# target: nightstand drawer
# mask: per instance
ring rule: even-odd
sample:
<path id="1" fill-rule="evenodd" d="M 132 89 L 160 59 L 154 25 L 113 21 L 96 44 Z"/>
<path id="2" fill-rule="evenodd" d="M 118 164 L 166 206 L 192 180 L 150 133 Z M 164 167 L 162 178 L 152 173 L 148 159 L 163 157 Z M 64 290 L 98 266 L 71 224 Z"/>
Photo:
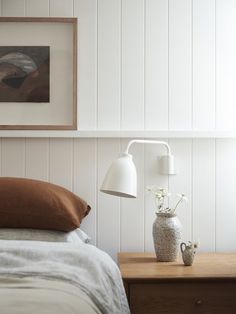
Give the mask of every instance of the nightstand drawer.
<path id="1" fill-rule="evenodd" d="M 131 312 L 133 314 L 150 314 L 154 313 L 167 314 L 192 314 L 196 313 L 207 314 L 236 314 L 236 282 L 191 282 L 187 281 L 183 282 L 176 282 L 172 281 L 164 283 L 129 283 L 129 296 Z"/>

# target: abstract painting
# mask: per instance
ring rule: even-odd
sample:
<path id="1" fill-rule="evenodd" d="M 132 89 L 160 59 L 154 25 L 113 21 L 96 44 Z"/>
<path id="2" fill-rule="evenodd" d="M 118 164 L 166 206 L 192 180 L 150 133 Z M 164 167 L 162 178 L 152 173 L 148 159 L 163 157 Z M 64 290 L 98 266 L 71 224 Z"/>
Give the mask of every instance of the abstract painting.
<path id="1" fill-rule="evenodd" d="M 0 102 L 25 102 L 38 103 L 43 102 L 48 103 L 50 100 L 50 81 L 49 77 L 50 67 L 50 46 L 0 46 Z"/>

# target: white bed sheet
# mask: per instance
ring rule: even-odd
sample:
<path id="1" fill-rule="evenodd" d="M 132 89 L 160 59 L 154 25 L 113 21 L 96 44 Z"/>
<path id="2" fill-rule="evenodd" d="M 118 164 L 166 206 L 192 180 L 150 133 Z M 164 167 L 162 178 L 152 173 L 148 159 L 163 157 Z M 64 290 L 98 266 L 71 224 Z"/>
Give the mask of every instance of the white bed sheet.
<path id="1" fill-rule="evenodd" d="M 25 278 L 37 278 L 69 283 L 78 288 L 89 297 L 102 314 L 126 314 L 130 313 L 120 273 L 117 266 L 107 254 L 91 245 L 83 243 L 78 244 L 68 243 L 59 243 L 32 241 L 12 241 L 0 240 L 0 277 L 6 279 Z M 25 310 L 24 314 L 32 313 Z M 24 303 L 27 305 L 27 298 Z M 69 311 L 67 313 L 75 313 Z M 2 279 L 0 285 L 2 285 Z M 14 312 L 8 312 L 14 314 Z"/>
<path id="2" fill-rule="evenodd" d="M 67 313 L 74 314 L 102 314 L 96 306 L 86 294 L 81 289 L 66 282 L 35 278 L 0 278 L 0 310 L 1 314 L 23 314 L 27 313 L 36 314 L 63 314 Z"/>

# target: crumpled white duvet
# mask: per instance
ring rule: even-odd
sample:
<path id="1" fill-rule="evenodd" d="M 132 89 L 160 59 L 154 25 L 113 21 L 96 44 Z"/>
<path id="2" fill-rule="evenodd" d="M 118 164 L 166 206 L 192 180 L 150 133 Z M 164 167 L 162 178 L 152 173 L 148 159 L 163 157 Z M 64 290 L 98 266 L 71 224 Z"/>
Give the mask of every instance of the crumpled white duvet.
<path id="1" fill-rule="evenodd" d="M 102 313 L 106 314 L 126 314 L 130 313 L 122 281 L 118 267 L 107 254 L 93 246 L 86 244 L 61 243 L 30 241 L 14 241 L 0 240 L 0 276 L 11 277 L 35 277 L 69 282 L 78 287 L 89 296 Z"/>

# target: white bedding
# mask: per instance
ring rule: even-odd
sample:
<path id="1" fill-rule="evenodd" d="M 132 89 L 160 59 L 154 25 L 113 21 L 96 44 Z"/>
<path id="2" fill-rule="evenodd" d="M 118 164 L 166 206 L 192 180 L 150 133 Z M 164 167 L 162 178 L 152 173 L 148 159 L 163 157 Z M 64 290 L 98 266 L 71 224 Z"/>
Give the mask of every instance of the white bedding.
<path id="1" fill-rule="evenodd" d="M 75 243 L 80 242 L 89 243 L 91 239 L 86 233 L 79 228 L 75 229 L 75 230 L 70 232 L 66 232 L 51 230 L 28 229 L 20 228 L 0 228 L 0 239 L 3 240 L 24 240 L 36 241 L 59 242 L 70 242 Z"/>
<path id="2" fill-rule="evenodd" d="M 0 278 L 1 283 L 0 286 L 0 314 L 23 314 L 27 313 L 36 314 L 63 314 L 67 313 L 88 314 L 101 314 L 101 312 L 91 300 L 81 289 L 66 282 L 35 278 Z"/>
<path id="3" fill-rule="evenodd" d="M 80 288 L 93 302 L 100 311 L 105 314 L 124 314 L 129 313 L 129 310 L 119 270 L 117 266 L 107 254 L 101 251 L 94 246 L 82 243 L 78 244 L 68 243 L 39 242 L 37 241 L 10 241 L 0 240 L 0 274 L 1 278 L 11 279 L 18 278 L 31 278 L 50 279 L 51 281 L 66 282 L 72 284 L 76 287 Z M 26 298 L 24 313 L 27 314 L 31 312 L 27 310 L 27 300 Z M 0 288 L 4 281 L 0 280 Z M 76 312 L 68 311 L 68 313 L 82 313 Z M 2 301 L 0 296 L 0 309 Z M 14 294 L 11 297 L 14 302 Z M 14 314 L 13 311 L 8 313 Z"/>

